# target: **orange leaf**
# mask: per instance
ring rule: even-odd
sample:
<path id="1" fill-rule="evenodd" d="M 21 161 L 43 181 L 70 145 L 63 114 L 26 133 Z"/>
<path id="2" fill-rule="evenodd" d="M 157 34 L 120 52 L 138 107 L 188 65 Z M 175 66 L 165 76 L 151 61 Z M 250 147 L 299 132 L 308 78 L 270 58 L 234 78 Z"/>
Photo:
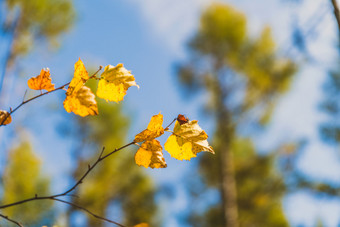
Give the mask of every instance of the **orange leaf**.
<path id="1" fill-rule="evenodd" d="M 55 85 L 51 83 L 50 70 L 47 68 L 41 70 L 40 75 L 30 78 L 27 83 L 29 88 L 33 89 L 34 90 L 40 90 L 44 89 L 48 91 L 51 91 L 55 89 L 54 86 Z"/>
<path id="2" fill-rule="evenodd" d="M 12 120 L 11 116 L 8 112 L 4 110 L 0 110 L 0 125 L 5 125 L 10 124 Z"/>
<path id="3" fill-rule="evenodd" d="M 98 113 L 98 109 L 97 104 L 95 99 L 95 95 L 91 92 L 90 88 L 83 86 L 78 90 L 74 94 L 74 92 L 70 95 L 68 95 L 64 101 L 64 107 L 67 112 L 72 112 L 78 115 L 83 117 L 89 115 L 97 115 Z"/>
<path id="4" fill-rule="evenodd" d="M 163 156 L 162 149 L 162 145 L 161 147 L 160 142 L 154 139 L 154 140 L 149 141 L 145 141 L 138 150 L 135 155 L 135 160 L 136 164 L 140 166 L 144 166 L 146 168 L 150 167 L 153 168 L 163 168 L 167 167 L 167 165 Z"/>
<path id="5" fill-rule="evenodd" d="M 140 133 L 135 136 L 135 142 L 141 142 L 147 140 L 152 140 L 164 134 L 164 130 L 162 126 L 163 120 L 163 116 L 160 112 L 158 115 L 154 115 L 151 119 L 148 125 L 147 129 L 146 129 Z"/>

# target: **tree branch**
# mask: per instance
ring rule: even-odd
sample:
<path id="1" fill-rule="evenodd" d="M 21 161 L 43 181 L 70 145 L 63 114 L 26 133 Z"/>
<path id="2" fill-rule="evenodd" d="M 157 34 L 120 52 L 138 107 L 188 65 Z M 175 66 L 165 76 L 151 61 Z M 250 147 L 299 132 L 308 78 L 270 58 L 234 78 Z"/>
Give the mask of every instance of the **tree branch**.
<path id="1" fill-rule="evenodd" d="M 15 224 L 20 227 L 22 227 L 24 226 L 20 223 L 14 220 L 9 218 L 9 217 L 2 214 L 0 214 L 0 218 L 1 217 Z"/>
<path id="2" fill-rule="evenodd" d="M 24 105 L 34 100 L 43 96 L 59 90 L 61 90 L 63 89 L 71 83 L 69 82 L 53 90 L 42 93 L 27 100 L 26 99 L 25 101 L 23 97 L 23 101 L 16 107 L 14 109 L 10 108 L 9 115 L 8 113 L 0 123 L 0 127 L 5 125 L 4 124 L 4 123 L 10 115 L 11 115 Z M 94 79 L 96 75 L 102 68 L 102 66 L 100 66 L 98 70 L 90 77 L 90 79 Z M 24 96 L 25 98 L 26 93 L 26 91 Z"/>
<path id="3" fill-rule="evenodd" d="M 67 204 L 76 208 L 84 211 L 88 213 L 94 217 L 110 223 L 115 224 L 121 227 L 125 227 L 125 226 L 121 224 L 105 218 L 97 215 L 93 213 L 87 209 L 76 204 L 63 200 L 55 198 L 51 198 L 51 200 L 53 200 L 61 202 Z"/>
<path id="4" fill-rule="evenodd" d="M 172 122 L 164 128 L 164 132 L 165 131 L 169 130 L 169 128 L 177 119 L 178 118 L 174 118 Z"/>
<path id="5" fill-rule="evenodd" d="M 32 201 L 43 200 L 53 200 L 68 204 L 84 211 L 99 219 L 115 224 L 119 226 L 123 226 L 123 225 L 95 214 L 85 208 L 70 202 L 59 199 L 57 197 L 68 196 L 72 196 L 68 194 L 77 188 L 94 168 L 102 161 L 117 152 L 129 146 L 134 145 L 138 145 L 134 139 L 133 141 L 114 150 L 103 156 L 105 147 L 103 147 L 97 159 L 92 166 L 88 164 L 88 169 L 71 188 L 62 193 L 57 194 L 48 196 L 38 196 L 37 194 L 33 197 L 15 202 L 3 205 L 0 206 L 0 209 L 2 209 L 22 204 Z M 62 89 L 70 83 L 61 86 L 49 92 L 46 92 L 24 101 L 13 110 L 11 109 L 9 113 L 12 114 L 16 111 L 22 106 L 27 103 L 42 96 L 50 93 L 54 91 Z M 20 226 L 22 226 L 21 224 L 15 221 L 10 219 L 6 216 L 0 214 L 0 216 L 7 220 L 12 222 Z M 171 124 L 176 121 L 176 117 L 166 128 L 167 130 Z M 89 78 L 95 77 L 96 73 L 101 70 L 101 66 L 98 71 L 92 76 Z M 7 119 L 5 118 L 2 123 Z"/>
<path id="6" fill-rule="evenodd" d="M 69 189 L 62 193 L 49 196 L 40 196 L 36 195 L 33 197 L 8 204 L 0 206 L 0 209 L 2 209 L 26 203 L 31 201 L 42 200 L 54 200 L 62 202 L 67 203 L 70 205 L 74 206 L 87 212 L 100 219 L 108 221 L 106 219 L 98 216 L 90 212 L 85 208 L 79 206 L 65 201 L 59 201 L 61 200 L 56 198 L 69 195 L 69 193 L 76 189 L 83 181 L 86 177 L 99 163 L 113 154 L 125 148 L 134 144 L 136 143 L 133 141 L 119 148 L 118 148 L 103 156 L 103 153 L 105 148 L 103 147 L 99 156 L 92 166 L 90 164 L 88 169 L 73 186 Z M 109 222 L 116 224 L 115 222 L 110 220 Z M 2 216 L 0 216 L 4 218 L 6 217 Z M 6 219 L 10 221 L 7 217 Z M 121 224 L 118 225 L 122 226 Z"/>
<path id="7" fill-rule="evenodd" d="M 338 0 L 331 0 L 334 10 L 334 14 L 336 18 L 338 26 L 339 32 L 340 35 L 340 12 L 339 7 L 337 1 Z"/>

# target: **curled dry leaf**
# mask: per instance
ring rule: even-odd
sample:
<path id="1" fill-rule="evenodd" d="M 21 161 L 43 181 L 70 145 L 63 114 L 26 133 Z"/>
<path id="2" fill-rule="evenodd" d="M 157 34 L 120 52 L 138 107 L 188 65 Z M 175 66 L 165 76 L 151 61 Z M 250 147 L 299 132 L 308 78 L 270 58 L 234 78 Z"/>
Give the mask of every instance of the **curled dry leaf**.
<path id="1" fill-rule="evenodd" d="M 95 99 L 95 95 L 91 92 L 90 88 L 83 86 L 78 90 L 74 94 L 74 92 L 70 95 L 68 95 L 64 101 L 64 107 L 67 112 L 72 112 L 78 115 L 83 117 L 89 115 L 97 115 L 98 113 L 98 109 L 97 104 Z"/>
<path id="2" fill-rule="evenodd" d="M 79 60 L 75 63 L 74 68 L 74 75 L 68 87 L 66 94 L 68 96 L 76 92 L 81 89 L 89 78 L 88 73 L 83 63 L 79 57 Z"/>
<path id="3" fill-rule="evenodd" d="M 133 86 L 137 86 L 138 88 L 140 87 L 136 84 L 134 76 L 127 69 L 123 67 L 123 64 L 118 64 L 116 67 L 109 65 L 104 68 L 104 72 L 101 74 L 101 78 L 98 84 L 97 96 L 106 100 L 107 101 L 111 101 L 118 102 L 123 100 L 129 87 Z"/>
<path id="4" fill-rule="evenodd" d="M 186 122 L 182 124 L 180 122 L 176 121 L 173 133 L 167 140 L 164 146 L 165 150 L 167 150 L 173 158 L 180 160 L 189 160 L 194 157 L 196 157 L 198 153 L 202 151 L 206 151 L 214 154 L 214 151 L 211 146 L 209 146 L 207 139 L 208 135 L 201 129 L 196 120 Z"/>
<path id="5" fill-rule="evenodd" d="M 150 141 L 145 141 L 138 150 L 135 155 L 135 160 L 136 164 L 140 166 L 144 166 L 146 168 L 150 167 L 153 168 L 163 168 L 167 167 L 167 165 L 163 156 L 162 150 L 162 146 L 161 146 L 159 141 L 158 141 L 154 139 Z"/>
<path id="6" fill-rule="evenodd" d="M 27 81 L 28 87 L 34 90 L 42 90 L 44 89 L 48 91 L 51 91 L 55 89 L 54 84 L 52 84 L 50 75 L 50 71 L 49 68 L 45 68 L 47 69 L 42 69 L 39 75 L 31 78 Z"/>
<path id="7" fill-rule="evenodd" d="M 164 134 L 164 130 L 162 126 L 163 120 L 163 116 L 160 112 L 158 115 L 154 115 L 151 119 L 148 125 L 147 129 L 146 129 L 140 133 L 135 136 L 135 142 L 141 142 L 147 140 L 152 140 Z"/>
<path id="8" fill-rule="evenodd" d="M 0 125 L 6 125 L 10 124 L 12 120 L 11 116 L 8 112 L 4 110 L 0 110 Z"/>

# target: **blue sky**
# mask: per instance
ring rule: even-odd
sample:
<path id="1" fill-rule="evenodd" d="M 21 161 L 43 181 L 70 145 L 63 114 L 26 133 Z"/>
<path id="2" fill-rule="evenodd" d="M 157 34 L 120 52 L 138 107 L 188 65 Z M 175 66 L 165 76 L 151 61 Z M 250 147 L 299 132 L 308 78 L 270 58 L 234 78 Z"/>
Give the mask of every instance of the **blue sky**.
<path id="1" fill-rule="evenodd" d="M 70 80 L 74 64 L 80 56 L 84 63 L 91 66 L 123 63 L 135 76 L 140 89 L 130 88 L 125 99 L 126 111 L 132 115 L 133 119 L 130 137 L 145 128 L 151 116 L 161 111 L 165 118 L 165 122 L 169 122 L 179 113 L 185 113 L 192 119 L 198 119 L 201 127 L 212 134 L 213 123 L 205 118 L 199 111 L 204 97 L 188 100 L 183 98 L 175 79 L 173 67 L 175 63 L 186 58 L 185 44 L 197 27 L 200 13 L 205 6 L 213 1 L 207 0 L 142 0 L 120 0 L 85 1 L 75 0 L 78 17 L 75 26 L 68 34 L 63 36 L 60 49 L 55 52 L 46 52 L 45 47 L 40 47 L 23 62 L 22 66 L 29 75 L 21 75 L 26 79 L 38 73 L 43 66 L 50 68 L 55 83 L 60 85 Z M 340 166 L 336 154 L 339 148 L 329 147 L 321 143 L 318 137 L 317 126 L 325 118 L 316 108 L 322 97 L 321 85 L 326 77 L 325 69 L 334 63 L 335 55 L 336 27 L 329 1 L 315 0 L 306 0 L 299 6 L 292 3 L 284 4 L 280 0 L 237 1 L 226 1 L 247 14 L 248 26 L 252 34 L 256 36 L 264 25 L 271 25 L 279 50 L 284 51 L 290 47 L 289 37 L 294 18 L 298 18 L 299 24 L 309 31 L 309 51 L 318 64 L 305 63 L 295 79 L 290 92 L 281 100 L 267 133 L 258 137 L 258 146 L 264 149 L 269 149 L 279 142 L 283 142 L 300 138 L 306 138 L 310 140 L 299 162 L 299 168 L 317 180 L 339 183 L 340 175 Z M 316 199 L 306 193 L 297 193 L 289 196 L 284 200 L 286 212 L 292 225 L 302 224 L 309 226 L 318 218 L 322 219 L 328 227 L 340 222 L 340 202 L 326 199 Z M 41 137 L 60 139 L 52 127 L 35 126 L 30 135 L 37 151 L 42 158 L 48 173 L 56 177 L 55 191 L 62 190 L 66 182 L 61 175 L 72 163 L 68 154 L 72 141 L 64 141 L 55 148 L 41 142 Z M 175 161 L 166 155 L 169 167 L 165 170 L 148 170 L 158 184 L 182 181 L 182 172 L 190 167 L 191 163 Z M 63 94 L 47 96 L 40 101 L 27 105 L 23 111 L 16 113 L 14 120 L 21 122 L 35 114 L 38 108 Z M 177 190 L 179 194 L 174 201 L 164 201 L 172 210 L 171 217 L 184 210 L 188 205 L 180 185 Z M 19 103 L 27 85 L 23 83 L 16 86 L 8 104 Z M 65 116 L 46 113 L 41 116 L 51 121 Z M 175 218 L 168 218 L 168 226 L 174 226 L 178 224 Z M 322 14 L 321 20 L 314 22 L 315 14 Z M 13 130 L 12 126 L 0 128 L 0 132 L 5 129 Z M 34 126 L 34 122 L 24 122 L 28 126 Z M 308 30 L 309 26 L 316 28 L 313 32 Z M 0 147 L 10 143 L 1 141 Z M 39 132 L 44 129 L 44 136 Z M 63 169 L 58 163 L 63 163 Z"/>

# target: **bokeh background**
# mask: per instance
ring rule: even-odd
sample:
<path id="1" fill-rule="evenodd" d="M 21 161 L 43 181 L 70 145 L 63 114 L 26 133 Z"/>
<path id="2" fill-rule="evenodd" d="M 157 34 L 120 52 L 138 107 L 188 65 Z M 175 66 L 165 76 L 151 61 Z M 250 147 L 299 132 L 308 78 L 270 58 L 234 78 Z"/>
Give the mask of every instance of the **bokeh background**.
<path id="1" fill-rule="evenodd" d="M 192 120 L 196 119 L 209 136 L 209 141 L 216 151 L 216 156 L 203 152 L 190 161 L 177 161 L 164 151 L 168 167 L 164 169 L 146 169 L 135 164 L 133 156 L 138 147 L 121 151 L 103 162 L 84 182 L 68 200 L 87 208 L 97 214 L 127 225 L 145 222 L 155 226 L 340 226 L 340 166 L 339 153 L 340 127 L 338 118 L 340 105 L 339 30 L 334 14 L 333 1 L 311 0 L 259 0 L 255 1 L 165 0 L 86 1 L 50 0 L 2 0 L 0 4 L 0 109 L 8 110 L 17 106 L 21 101 L 40 93 L 27 89 L 27 80 L 48 66 L 55 86 L 70 82 L 74 64 L 80 57 L 90 73 L 96 71 L 100 65 L 115 65 L 121 63 L 134 74 L 140 89 L 131 86 L 123 102 L 116 104 L 98 100 L 100 115 L 82 118 L 63 110 L 64 91 L 57 91 L 25 105 L 12 116 L 13 122 L 7 126 L 0 127 L 0 147 L 1 203 L 5 204 L 33 196 L 63 192 L 70 187 L 95 159 L 103 146 L 110 151 L 133 140 L 135 135 L 146 128 L 151 116 L 162 112 L 165 124 L 169 123 L 180 113 Z M 64 204 L 39 201 L 1 210 L 0 212 L 28 226 L 110 226 L 103 222 Z M 1 220 L 1 226 L 12 226 L 5 220 Z M 160 138 L 163 145 L 169 133 Z M 96 84 L 88 83 L 94 92 Z"/>

